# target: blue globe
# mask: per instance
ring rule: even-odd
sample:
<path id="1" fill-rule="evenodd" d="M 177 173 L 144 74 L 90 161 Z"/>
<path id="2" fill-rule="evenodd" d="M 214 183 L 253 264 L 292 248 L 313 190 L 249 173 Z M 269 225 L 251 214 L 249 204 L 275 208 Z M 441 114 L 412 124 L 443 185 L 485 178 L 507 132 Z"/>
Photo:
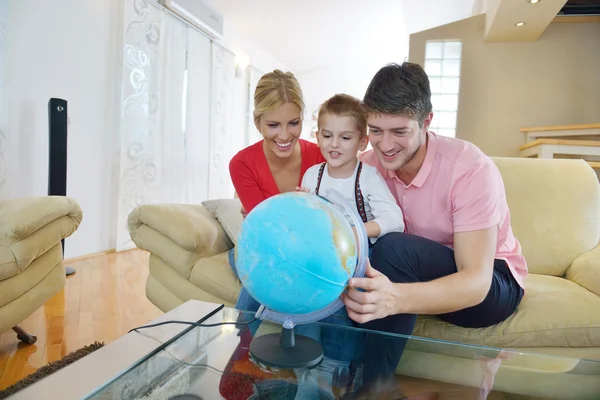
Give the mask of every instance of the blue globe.
<path id="1" fill-rule="evenodd" d="M 262 202 L 249 213 L 243 222 L 236 248 L 236 264 L 239 277 L 246 290 L 259 302 L 273 311 L 286 314 L 304 314 L 318 311 L 338 299 L 346 287 L 349 278 L 354 275 L 357 265 L 357 246 L 352 228 L 338 207 L 321 197 L 311 194 L 294 192 L 276 195 Z"/>

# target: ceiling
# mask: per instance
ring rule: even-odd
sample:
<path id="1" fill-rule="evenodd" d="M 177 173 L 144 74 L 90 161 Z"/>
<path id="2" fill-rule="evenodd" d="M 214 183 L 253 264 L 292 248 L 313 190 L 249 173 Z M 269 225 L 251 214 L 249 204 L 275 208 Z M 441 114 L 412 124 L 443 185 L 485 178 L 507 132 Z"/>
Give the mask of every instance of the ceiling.
<path id="1" fill-rule="evenodd" d="M 367 59 L 376 62 L 403 61 L 408 55 L 409 34 L 447 24 L 479 14 L 486 13 L 486 28 L 484 37 L 486 41 L 516 42 L 537 40 L 554 18 L 561 12 L 575 12 L 585 6 L 588 13 L 591 6 L 600 5 L 600 0 L 541 0 L 536 4 L 530 4 L 528 0 L 251 0 L 205 0 L 224 15 L 226 23 L 235 27 L 236 33 L 252 41 L 297 74 L 314 70 L 322 66 L 339 64 L 342 68 L 346 64 Z M 524 26 L 514 26 L 519 22 L 524 22 Z"/>
<path id="2" fill-rule="evenodd" d="M 237 33 L 249 38 L 296 73 L 308 72 L 324 65 L 343 64 L 361 58 L 379 58 L 387 60 L 408 57 L 408 34 L 448 23 L 471 16 L 474 0 L 282 0 L 209 0 L 213 6 L 224 15 L 226 23 L 234 26 Z"/>
<path id="3" fill-rule="evenodd" d="M 535 4 L 531 4 L 528 0 L 483 0 L 483 10 L 486 14 L 486 29 L 484 39 L 489 42 L 516 42 L 533 41 L 537 40 L 556 16 L 566 3 L 566 0 L 541 0 Z M 522 27 L 516 25 L 522 23 Z"/>

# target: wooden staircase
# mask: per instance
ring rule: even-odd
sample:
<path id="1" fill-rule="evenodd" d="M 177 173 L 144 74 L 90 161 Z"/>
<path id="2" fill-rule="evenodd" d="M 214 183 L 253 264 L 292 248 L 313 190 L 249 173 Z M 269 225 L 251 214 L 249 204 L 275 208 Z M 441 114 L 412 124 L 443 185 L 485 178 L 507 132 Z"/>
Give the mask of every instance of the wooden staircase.
<path id="1" fill-rule="evenodd" d="M 553 158 L 557 155 L 562 155 L 571 158 L 581 158 L 587 161 L 590 166 L 595 169 L 600 169 L 600 124 L 582 124 L 580 125 L 550 126 L 540 127 L 522 128 L 521 132 L 526 134 L 526 143 L 519 148 L 521 157 Z"/>

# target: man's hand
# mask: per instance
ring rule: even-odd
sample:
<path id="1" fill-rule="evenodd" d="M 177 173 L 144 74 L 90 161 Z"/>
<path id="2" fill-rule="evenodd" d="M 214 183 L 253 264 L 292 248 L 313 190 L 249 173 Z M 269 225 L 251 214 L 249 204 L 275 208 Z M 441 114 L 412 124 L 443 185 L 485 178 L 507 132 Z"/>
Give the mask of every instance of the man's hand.
<path id="1" fill-rule="evenodd" d="M 309 188 L 301 187 L 296 187 L 295 191 L 298 192 L 310 193 L 310 189 Z"/>
<path id="2" fill-rule="evenodd" d="M 365 273 L 366 278 L 350 278 L 347 291 L 343 294 L 342 299 L 347 309 L 348 314 L 351 319 L 358 323 L 365 323 L 369 321 L 383 318 L 396 313 L 398 301 L 396 293 L 397 287 L 385 275 L 374 269 L 368 261 Z M 366 291 L 358 291 L 359 288 Z"/>

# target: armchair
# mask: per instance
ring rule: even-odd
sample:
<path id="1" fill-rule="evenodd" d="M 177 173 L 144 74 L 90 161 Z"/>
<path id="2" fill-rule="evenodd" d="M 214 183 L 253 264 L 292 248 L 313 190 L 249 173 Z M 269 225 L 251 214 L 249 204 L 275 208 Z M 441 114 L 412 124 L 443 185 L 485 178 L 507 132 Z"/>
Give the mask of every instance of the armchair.
<path id="1" fill-rule="evenodd" d="M 28 344 L 33 344 L 38 339 L 16 326 L 63 288 L 65 281 L 65 273 L 61 240 L 68 237 L 78 228 L 82 218 L 82 210 L 74 200 L 67 197 L 49 196 L 4 201 L 0 203 L 0 333 L 12 328 L 17 334 L 18 339 Z"/>

